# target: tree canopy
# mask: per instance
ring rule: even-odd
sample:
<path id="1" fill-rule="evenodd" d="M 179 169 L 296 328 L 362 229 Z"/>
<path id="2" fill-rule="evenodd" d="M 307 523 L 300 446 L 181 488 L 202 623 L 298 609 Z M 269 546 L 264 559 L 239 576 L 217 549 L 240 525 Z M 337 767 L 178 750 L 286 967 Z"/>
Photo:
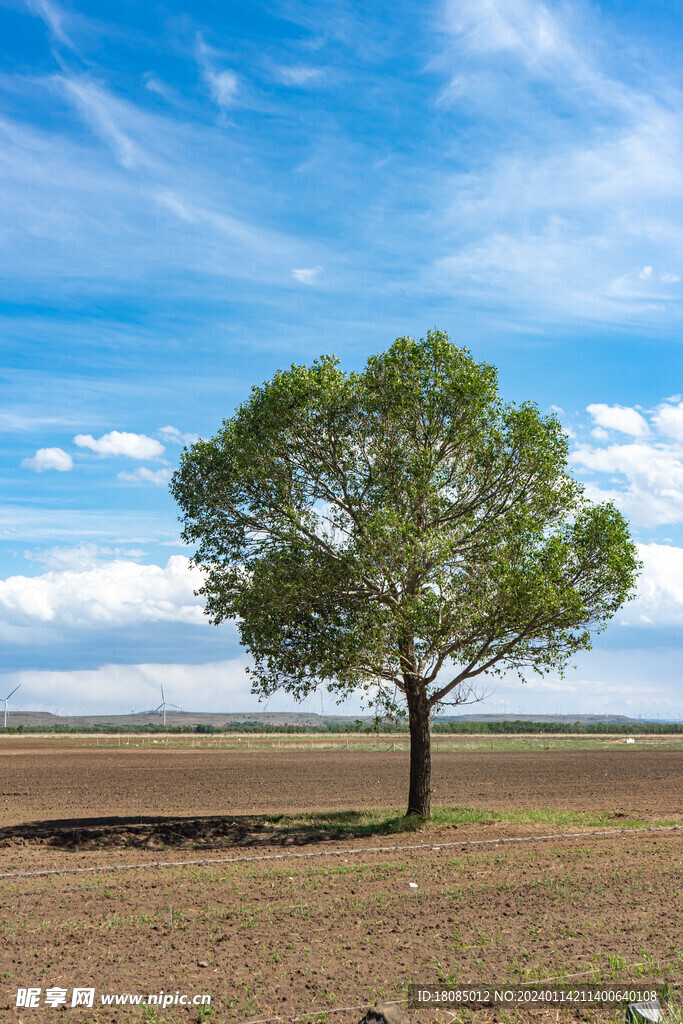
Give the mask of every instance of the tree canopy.
<path id="1" fill-rule="evenodd" d="M 567 440 L 556 415 L 541 415 L 534 403 L 506 404 L 498 397 L 496 368 L 476 361 L 435 328 L 424 339 L 400 338 L 385 352 L 370 358 L 363 372 L 344 373 L 332 355 L 280 372 L 253 392 L 211 440 L 199 440 L 185 452 L 170 487 L 183 513 L 183 538 L 196 549 L 193 560 L 205 573 L 206 612 L 214 623 L 236 619 L 242 642 L 253 654 L 253 693 L 267 696 L 282 687 L 300 700 L 322 683 L 341 698 L 363 688 L 381 710 L 408 709 L 411 725 L 411 812 L 429 812 L 429 715 L 436 706 L 470 700 L 477 677 L 511 670 L 561 673 L 572 656 L 591 647 L 591 631 L 600 631 L 633 591 L 640 565 L 625 520 L 612 503 L 591 504 L 569 472 Z"/>

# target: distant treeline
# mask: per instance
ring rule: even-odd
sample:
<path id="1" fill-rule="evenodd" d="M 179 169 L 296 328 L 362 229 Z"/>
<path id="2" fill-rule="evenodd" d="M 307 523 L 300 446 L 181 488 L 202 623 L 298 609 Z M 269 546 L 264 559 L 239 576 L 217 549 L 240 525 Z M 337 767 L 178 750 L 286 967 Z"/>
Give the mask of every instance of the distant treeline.
<path id="1" fill-rule="evenodd" d="M 155 733 L 172 734 L 226 734 L 233 733 L 298 735 L 351 733 L 366 734 L 409 734 L 408 724 L 373 723 L 364 721 L 318 725 L 280 725 L 261 723 L 254 719 L 221 725 L 203 724 L 178 726 L 150 723 L 131 725 L 96 724 L 88 726 L 55 725 L 45 726 L 31 726 L 23 725 L 0 727 L 0 732 L 13 733 L 143 734 Z M 505 721 L 477 722 L 436 722 L 432 723 L 432 734 L 463 734 L 480 735 L 503 734 L 600 734 L 621 735 L 644 734 L 683 734 L 683 723 L 648 723 L 642 722 L 627 724 L 564 722 Z"/>

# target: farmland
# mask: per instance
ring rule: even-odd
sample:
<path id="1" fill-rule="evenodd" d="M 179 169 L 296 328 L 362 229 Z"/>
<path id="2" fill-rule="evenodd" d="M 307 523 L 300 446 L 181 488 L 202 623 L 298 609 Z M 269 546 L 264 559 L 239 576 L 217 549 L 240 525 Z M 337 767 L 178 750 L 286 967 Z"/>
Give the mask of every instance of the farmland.
<path id="1" fill-rule="evenodd" d="M 269 1018 L 357 1022 L 367 1002 L 405 998 L 410 980 L 439 985 L 510 980 L 580 977 L 602 981 L 677 982 L 683 974 L 683 830 L 636 831 L 646 826 L 683 823 L 683 749 L 673 736 L 639 741 L 632 748 L 597 737 L 589 749 L 577 749 L 566 736 L 523 747 L 507 738 L 485 746 L 445 744 L 434 755 L 434 804 L 443 810 L 432 825 L 405 832 L 400 822 L 409 765 L 404 738 L 374 744 L 379 749 L 274 741 L 183 743 L 129 739 L 9 737 L 0 740 L 0 872 L 11 873 L 135 864 L 129 870 L 0 878 L 0 1009 L 3 1021 L 49 1020 L 52 1010 L 14 1007 L 17 987 L 94 985 L 99 993 L 210 993 L 213 1007 L 100 1007 L 67 1010 L 69 1021 L 258 1021 Z M 554 1010 L 520 1011 L 523 1019 L 558 1019 Z M 420 1011 L 419 1020 L 451 1020 L 446 1012 Z M 502 1019 L 500 1010 L 483 1009 L 476 1020 Z M 525 844 L 489 841 L 537 836 Z"/>

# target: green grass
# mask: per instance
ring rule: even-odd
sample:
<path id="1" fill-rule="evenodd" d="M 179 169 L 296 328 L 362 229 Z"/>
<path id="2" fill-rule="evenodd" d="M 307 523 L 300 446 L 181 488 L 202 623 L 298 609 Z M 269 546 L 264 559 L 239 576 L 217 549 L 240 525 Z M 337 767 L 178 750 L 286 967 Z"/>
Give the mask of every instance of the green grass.
<path id="1" fill-rule="evenodd" d="M 244 733 L 229 733 L 222 734 L 154 735 L 147 734 L 128 735 L 41 734 L 39 738 L 52 740 L 58 746 L 99 747 L 125 747 L 149 750 L 188 749 L 214 749 L 250 751 L 281 750 L 303 750 L 395 753 L 405 756 L 410 749 L 410 736 L 404 733 L 308 733 L 302 734 Z M 628 749 L 634 752 L 641 750 L 683 750 L 683 734 L 634 733 L 635 746 L 624 748 L 626 737 L 624 733 L 575 734 L 571 733 L 480 733 L 468 734 L 432 732 L 432 753 L 458 752 L 512 752 L 605 750 Z M 7 736 L 11 743 L 15 737 Z"/>
<path id="2" fill-rule="evenodd" d="M 493 810 L 456 806 L 433 809 L 431 818 L 427 820 L 418 816 L 407 817 L 397 809 L 388 809 L 273 815 L 235 816 L 235 821 L 265 833 L 271 833 L 274 841 L 314 839 L 319 840 L 378 837 L 421 832 L 427 840 L 430 831 L 445 825 L 468 825 L 478 823 L 512 822 L 532 826 L 543 825 L 549 829 L 559 831 L 566 828 L 623 828 L 646 827 L 654 823 L 634 815 L 627 816 L 599 811 L 579 812 L 547 809 L 531 810 L 507 809 Z M 658 824 L 683 824 L 683 818 L 656 822 Z"/>

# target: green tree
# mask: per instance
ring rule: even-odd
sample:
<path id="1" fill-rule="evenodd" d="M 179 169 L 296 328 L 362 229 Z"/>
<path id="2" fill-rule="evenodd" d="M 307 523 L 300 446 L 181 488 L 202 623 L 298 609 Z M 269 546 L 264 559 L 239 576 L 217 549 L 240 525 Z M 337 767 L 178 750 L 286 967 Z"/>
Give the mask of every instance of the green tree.
<path id="1" fill-rule="evenodd" d="M 450 343 L 446 334 L 434 329 L 422 341 L 399 337 L 387 352 L 371 357 L 362 373 L 344 374 L 333 356 L 280 372 L 253 393 L 211 440 L 200 440 L 185 451 L 170 488 L 183 513 L 183 538 L 197 549 L 192 561 L 205 571 L 206 612 L 215 624 L 233 618 L 254 661 L 252 692 L 264 697 L 282 688 L 300 700 L 323 683 L 340 698 L 362 689 L 381 712 L 408 711 L 411 739 L 408 814 L 430 815 L 430 718 L 436 708 L 479 700 L 483 676 L 511 670 L 561 673 L 571 656 L 590 647 L 591 629 L 600 630 L 632 592 L 640 568 L 625 520 L 611 503 L 591 505 L 567 470 L 567 442 L 556 416 L 542 416 L 534 404 L 503 404 L 497 393 L 497 370 Z"/>

